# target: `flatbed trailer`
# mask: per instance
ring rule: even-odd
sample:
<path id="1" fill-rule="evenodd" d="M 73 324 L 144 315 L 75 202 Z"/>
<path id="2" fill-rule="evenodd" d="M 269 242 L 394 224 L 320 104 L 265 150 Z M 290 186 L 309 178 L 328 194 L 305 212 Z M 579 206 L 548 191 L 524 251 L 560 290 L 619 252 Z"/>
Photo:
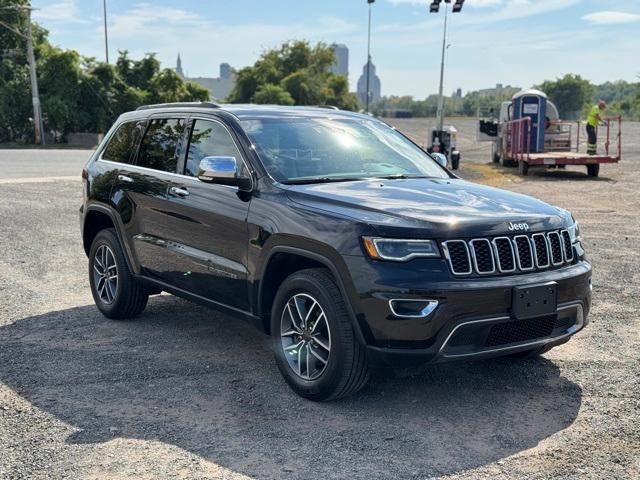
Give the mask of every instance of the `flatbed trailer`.
<path id="1" fill-rule="evenodd" d="M 606 130 L 604 145 L 604 154 L 591 155 L 580 152 L 580 131 L 582 126 L 580 122 L 555 121 L 549 122 L 548 129 L 555 133 L 549 134 L 549 145 L 545 145 L 545 152 L 531 152 L 530 137 L 531 121 L 529 117 L 508 121 L 501 124 L 504 131 L 502 138 L 502 154 L 506 162 L 517 162 L 520 174 L 527 175 L 530 167 L 562 167 L 568 165 L 586 165 L 588 176 L 598 177 L 599 172 L 599 165 L 605 163 L 618 163 L 621 159 L 621 130 L 622 120 L 621 116 L 604 118 Z M 573 142 L 573 130 L 575 126 L 575 146 Z M 611 148 L 612 139 L 616 148 Z"/>

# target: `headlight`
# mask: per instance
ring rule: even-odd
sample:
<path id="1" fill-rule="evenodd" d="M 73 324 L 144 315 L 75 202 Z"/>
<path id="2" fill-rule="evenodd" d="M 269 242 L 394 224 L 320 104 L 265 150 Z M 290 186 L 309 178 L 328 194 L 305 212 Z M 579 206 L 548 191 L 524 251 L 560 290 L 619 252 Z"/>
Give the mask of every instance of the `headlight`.
<path id="1" fill-rule="evenodd" d="M 364 246 L 366 251 L 371 258 L 384 260 L 399 261 L 406 261 L 418 257 L 441 257 L 438 248 L 435 242 L 431 240 L 397 239 L 391 239 L 368 237 L 363 237 Z"/>
<path id="2" fill-rule="evenodd" d="M 573 244 L 577 243 L 581 240 L 580 235 L 579 225 L 577 221 L 574 220 L 574 223 L 567 228 L 569 235 L 571 239 L 571 243 Z"/>

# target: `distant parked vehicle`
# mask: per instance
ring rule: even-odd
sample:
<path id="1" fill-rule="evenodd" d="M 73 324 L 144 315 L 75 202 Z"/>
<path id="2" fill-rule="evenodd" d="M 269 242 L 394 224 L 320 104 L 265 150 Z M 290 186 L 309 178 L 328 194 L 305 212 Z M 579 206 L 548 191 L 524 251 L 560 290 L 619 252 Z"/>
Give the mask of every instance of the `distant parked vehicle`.
<path id="1" fill-rule="evenodd" d="M 478 141 L 492 141 L 492 160 L 507 166 L 517 165 L 521 175 L 527 175 L 530 167 L 564 168 L 568 165 L 586 165 L 588 176 L 597 177 L 602 163 L 618 163 L 621 158 L 621 117 L 613 117 L 605 119 L 605 142 L 599 154 L 591 155 L 580 151 L 581 125 L 579 121 L 563 121 L 559 117 L 557 108 L 542 91 L 531 89 L 519 92 L 514 95 L 511 102 L 503 102 L 498 116 L 493 112 L 483 112 L 478 125 Z"/>

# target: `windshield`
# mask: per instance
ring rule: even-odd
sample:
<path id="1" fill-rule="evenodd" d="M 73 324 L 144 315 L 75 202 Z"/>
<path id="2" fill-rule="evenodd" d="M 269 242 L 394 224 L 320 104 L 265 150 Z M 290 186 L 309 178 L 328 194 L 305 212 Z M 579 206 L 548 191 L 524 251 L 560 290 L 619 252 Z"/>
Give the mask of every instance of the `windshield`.
<path id="1" fill-rule="evenodd" d="M 417 178 L 426 177 L 449 178 L 448 174 L 430 157 L 418 147 L 386 124 L 372 119 L 290 117 L 249 119 L 240 121 L 270 175 L 278 181 L 285 183 L 303 183 L 353 180 L 365 178 Z"/>

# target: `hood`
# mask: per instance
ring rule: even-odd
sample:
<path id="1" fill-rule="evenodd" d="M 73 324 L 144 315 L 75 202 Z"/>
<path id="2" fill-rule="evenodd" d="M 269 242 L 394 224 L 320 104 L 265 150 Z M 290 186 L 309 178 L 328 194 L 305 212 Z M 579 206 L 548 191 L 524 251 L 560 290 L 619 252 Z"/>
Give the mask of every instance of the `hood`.
<path id="1" fill-rule="evenodd" d="M 313 208 L 356 219 L 375 228 L 380 235 L 399 236 L 408 235 L 438 238 L 489 236 L 523 233 L 523 230 L 510 230 L 510 223 L 527 223 L 528 233 L 566 227 L 569 222 L 567 212 L 531 197 L 458 179 L 399 179 L 395 180 L 371 180 L 290 186 L 287 193 L 291 201 Z"/>

